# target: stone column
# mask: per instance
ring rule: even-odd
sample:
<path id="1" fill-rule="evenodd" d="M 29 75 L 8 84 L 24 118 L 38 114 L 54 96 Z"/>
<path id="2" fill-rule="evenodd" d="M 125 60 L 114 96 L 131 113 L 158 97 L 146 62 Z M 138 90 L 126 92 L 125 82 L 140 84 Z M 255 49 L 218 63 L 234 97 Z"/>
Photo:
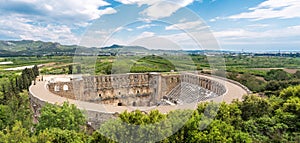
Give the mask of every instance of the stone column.
<path id="1" fill-rule="evenodd" d="M 150 73 L 151 78 L 150 85 L 151 83 L 151 88 L 152 88 L 154 92 L 153 94 L 153 98 L 154 102 L 155 102 L 159 101 L 162 97 L 162 79 L 160 74 L 158 73 Z"/>

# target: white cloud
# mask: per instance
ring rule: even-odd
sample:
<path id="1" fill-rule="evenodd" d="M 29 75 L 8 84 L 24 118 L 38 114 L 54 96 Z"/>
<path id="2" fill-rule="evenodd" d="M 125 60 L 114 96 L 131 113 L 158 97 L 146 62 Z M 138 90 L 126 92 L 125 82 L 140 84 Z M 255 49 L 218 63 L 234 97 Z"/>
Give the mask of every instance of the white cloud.
<path id="1" fill-rule="evenodd" d="M 298 37 L 300 37 L 300 25 L 295 25 L 297 26 L 292 26 L 284 28 L 261 31 L 251 31 L 243 29 L 233 29 L 215 32 L 213 32 L 215 36 L 218 40 L 222 41 L 223 44 L 255 44 L 262 43 L 266 44 L 275 43 L 281 43 L 281 44 L 285 43 L 289 44 L 300 40 Z"/>
<path id="2" fill-rule="evenodd" d="M 246 26 L 250 27 L 255 28 L 260 28 L 269 27 L 271 25 L 267 24 L 253 24 L 249 25 Z"/>
<path id="3" fill-rule="evenodd" d="M 136 46 L 140 46 L 145 47 L 149 49 L 154 49 L 158 50 L 156 49 L 171 50 L 181 50 L 180 46 L 172 41 L 168 39 L 161 37 L 157 37 L 158 36 L 154 37 L 147 37 L 142 39 L 138 39 L 129 44 L 129 45 Z"/>
<path id="4" fill-rule="evenodd" d="M 212 46 L 210 45 L 214 45 L 215 42 L 216 44 L 216 40 L 209 35 L 212 33 L 208 33 L 204 31 L 197 31 L 199 32 L 191 33 L 185 33 L 183 32 L 174 34 L 164 35 L 160 36 L 160 37 L 168 39 L 183 49 L 218 49 L 218 47 Z M 197 37 L 194 37 L 195 36 Z M 199 40 L 196 40 L 197 39 Z"/>
<path id="5" fill-rule="evenodd" d="M 162 1 L 160 0 L 115 0 L 123 4 L 138 4 L 139 6 L 144 5 L 152 5 L 157 2 Z"/>
<path id="6" fill-rule="evenodd" d="M 185 18 L 183 18 L 178 21 L 181 23 L 186 22 L 188 20 Z"/>
<path id="7" fill-rule="evenodd" d="M 99 18 L 104 15 L 108 14 L 112 14 L 117 12 L 116 10 L 110 7 L 105 7 L 110 5 L 109 3 L 103 0 L 63 0 L 59 1 L 55 0 L 0 0 L 0 36 L 8 37 L 11 39 L 28 39 L 33 40 L 54 41 L 59 42 L 63 44 L 74 44 L 78 42 L 81 33 L 77 32 L 90 25 L 91 21 Z"/>
<path id="8" fill-rule="evenodd" d="M 113 32 L 118 32 L 123 30 L 132 31 L 133 31 L 133 29 L 124 27 L 119 27 Z M 108 34 L 107 32 L 106 34 Z"/>
<path id="9" fill-rule="evenodd" d="M 154 19 L 162 18 L 171 16 L 172 14 L 181 8 L 186 6 L 194 2 L 194 0 L 115 0 L 124 4 L 138 4 L 139 6 L 143 5 L 147 5 L 150 7 L 146 8 L 143 12 L 140 13 L 142 14 L 149 17 L 149 18 Z"/>
<path id="10" fill-rule="evenodd" d="M 251 37 L 256 34 L 257 34 L 257 33 L 244 30 L 245 29 L 232 29 L 230 30 L 226 30 L 222 31 L 214 32 L 214 35 L 219 38 L 238 38 L 238 39 L 247 37 Z"/>
<path id="11" fill-rule="evenodd" d="M 178 30 L 182 29 L 183 30 L 192 29 L 196 29 L 200 27 L 204 27 L 200 25 L 203 24 L 201 21 L 193 21 L 191 22 L 187 22 L 175 24 L 165 27 L 165 30 Z"/>
<path id="12" fill-rule="evenodd" d="M 227 18 L 234 19 L 252 19 L 257 20 L 275 18 L 280 18 L 284 19 L 291 18 L 300 18 L 300 11 L 299 13 L 300 5 L 300 1 L 298 0 L 268 0 L 264 2 L 263 2 L 256 7 L 250 8 L 249 7 L 249 12 L 246 12 L 235 15 L 230 16 Z"/>
<path id="13" fill-rule="evenodd" d="M 69 27 L 65 25 L 55 25 L 49 24 L 45 26 L 39 25 L 32 25 L 25 22 L 30 22 L 30 20 L 22 18 L 14 17 L 16 18 L 10 17 L 1 16 L 0 19 L 0 35 L 4 35 L 8 37 L 12 37 L 16 39 L 37 40 L 56 42 L 61 42 L 65 44 L 74 44 L 78 42 L 79 38 L 78 36 L 74 35 Z"/>
<path id="14" fill-rule="evenodd" d="M 114 0 L 123 4 L 133 4 L 139 2 L 141 0 Z"/>
<path id="15" fill-rule="evenodd" d="M 171 1 L 161 1 L 154 3 L 142 12 L 142 14 L 152 18 L 155 19 L 157 19 L 171 16 L 172 14 L 181 8 L 186 6 L 192 3 L 195 0 L 175 0 Z"/>
<path id="16" fill-rule="evenodd" d="M 109 14 L 113 14 L 118 12 L 114 9 L 110 7 L 107 8 L 103 9 L 104 10 L 99 10 L 99 16 Z M 98 16 L 97 18 L 99 18 Z"/>
<path id="17" fill-rule="evenodd" d="M 137 41 L 141 39 L 150 38 L 155 36 L 155 33 L 147 31 L 145 31 L 139 34 L 140 35 L 133 36 L 128 39 L 127 39 L 123 37 L 119 37 L 118 33 L 115 35 L 111 37 L 107 38 L 108 34 L 112 31 L 110 30 L 106 31 L 97 31 L 91 36 L 85 37 L 89 39 L 83 39 L 84 43 L 81 43 L 81 45 L 92 47 L 92 46 L 96 47 L 100 47 L 109 46 L 113 44 L 127 45 L 131 45 L 132 42 Z M 129 31 L 132 29 L 128 28 L 120 27 L 122 28 L 119 28 L 115 31 L 125 30 Z"/>
<path id="18" fill-rule="evenodd" d="M 139 29 L 143 29 L 148 28 L 155 26 L 158 26 L 154 24 L 144 24 L 146 25 L 142 25 L 135 28 Z"/>
<path id="19" fill-rule="evenodd" d="M 155 33 L 146 31 L 140 34 L 140 35 L 135 38 L 136 39 L 140 39 L 148 37 L 152 37 L 156 34 Z"/>
<path id="20" fill-rule="evenodd" d="M 160 36 L 168 39 L 169 39 L 173 41 L 175 41 L 179 43 L 181 43 L 185 41 L 191 40 L 191 36 L 190 38 L 189 35 L 185 33 L 179 33 L 175 34 L 172 34 Z"/>
<path id="21" fill-rule="evenodd" d="M 17 1 L 7 0 L 0 0 L 1 13 L 5 13 L 7 15 L 13 14 L 17 14 L 34 18 L 41 21 L 48 21 L 66 24 L 71 24 L 84 22 L 96 19 L 105 14 L 110 14 L 115 12 L 115 10 L 111 8 L 107 8 L 103 10 L 98 7 L 106 6 L 111 5 L 103 0 L 64 0 L 60 1 L 54 0 L 21 0 Z"/>
<path id="22" fill-rule="evenodd" d="M 295 25 L 297 26 L 292 26 L 285 28 L 279 29 L 275 29 L 263 31 L 249 31 L 242 29 L 234 29 L 222 31 L 216 32 L 214 32 L 214 35 L 219 38 L 234 38 L 238 39 L 245 38 L 270 38 L 287 37 L 300 36 L 300 25 Z"/>
<path id="23" fill-rule="evenodd" d="M 208 21 L 213 22 L 214 22 L 221 19 L 224 19 L 220 17 L 216 17 L 214 18 L 213 18 Z"/>

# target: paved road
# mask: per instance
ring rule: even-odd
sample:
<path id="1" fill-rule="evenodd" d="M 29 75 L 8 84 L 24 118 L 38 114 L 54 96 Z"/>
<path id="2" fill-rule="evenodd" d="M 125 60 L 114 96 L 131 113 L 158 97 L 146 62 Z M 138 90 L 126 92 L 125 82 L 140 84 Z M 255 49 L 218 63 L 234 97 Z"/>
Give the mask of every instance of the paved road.
<path id="1" fill-rule="evenodd" d="M 47 82 L 45 81 L 37 81 L 36 85 L 34 85 L 30 86 L 29 90 L 32 95 L 41 100 L 52 104 L 56 104 L 60 105 L 64 102 L 67 101 L 72 104 L 74 104 L 79 108 L 85 110 L 110 113 L 122 112 L 126 110 L 128 111 L 132 111 L 138 109 L 142 111 L 149 111 L 153 109 L 157 109 L 163 113 L 165 113 L 176 109 L 180 109 L 184 108 L 189 109 L 196 107 L 196 105 L 194 104 L 185 105 L 167 106 L 144 107 L 134 107 L 120 106 L 106 105 L 87 102 L 69 99 L 62 97 L 52 93 L 48 90 L 46 86 Z M 247 95 L 247 91 L 239 85 L 217 78 L 203 75 L 199 75 L 219 82 L 225 85 L 227 89 L 227 92 L 222 96 L 216 97 L 218 98 L 209 99 L 209 101 L 221 102 L 223 101 L 229 103 L 234 99 L 238 99 L 241 100 L 243 95 Z"/>

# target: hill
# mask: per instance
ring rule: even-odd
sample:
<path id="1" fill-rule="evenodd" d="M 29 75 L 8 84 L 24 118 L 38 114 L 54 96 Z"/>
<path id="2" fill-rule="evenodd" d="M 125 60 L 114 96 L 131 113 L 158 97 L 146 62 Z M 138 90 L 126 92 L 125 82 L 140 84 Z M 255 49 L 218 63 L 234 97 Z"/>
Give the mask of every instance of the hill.
<path id="1" fill-rule="evenodd" d="M 148 52 L 149 50 L 143 47 L 137 46 L 128 46 L 116 45 L 116 44 L 111 46 L 99 48 L 97 47 L 90 47 L 90 48 L 74 45 L 61 45 L 60 43 L 52 42 L 35 41 L 29 40 L 23 40 L 19 41 L 0 41 L 0 56 L 4 57 L 7 56 L 33 56 L 54 55 L 71 55 L 78 54 L 87 55 L 91 53 L 95 53 L 96 52 L 101 53 L 104 55 L 115 55 L 118 53 L 135 53 Z"/>
<path id="2" fill-rule="evenodd" d="M 23 40 L 21 41 L 0 41 L 0 56 L 22 56 L 41 55 L 60 54 L 67 54 L 74 53 L 74 51 L 80 46 L 72 45 L 68 46 L 59 44 L 60 43 L 47 42 L 37 41 L 27 40 Z"/>
<path id="3" fill-rule="evenodd" d="M 148 49 L 144 47 L 138 46 L 129 46 L 119 45 L 115 44 L 107 47 L 86 47 L 75 45 L 63 45 L 59 43 L 55 42 L 48 42 L 28 40 L 14 41 L 0 41 L 0 57 L 24 56 L 42 56 L 53 55 L 58 56 L 65 55 L 69 56 L 78 55 L 93 55 L 97 53 L 104 56 L 117 55 L 141 55 L 162 54 L 160 53 L 169 54 L 178 54 L 182 53 L 187 54 L 195 54 L 216 53 L 220 53 L 220 51 L 208 50 L 194 50 L 189 51 L 179 50 L 154 50 Z"/>

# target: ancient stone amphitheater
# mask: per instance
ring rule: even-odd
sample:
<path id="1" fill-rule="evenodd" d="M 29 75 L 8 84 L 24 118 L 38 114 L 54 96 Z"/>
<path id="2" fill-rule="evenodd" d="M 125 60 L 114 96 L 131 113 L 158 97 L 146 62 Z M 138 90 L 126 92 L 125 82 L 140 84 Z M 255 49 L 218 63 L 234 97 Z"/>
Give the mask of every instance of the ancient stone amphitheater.
<path id="1" fill-rule="evenodd" d="M 106 75 L 100 76 L 66 75 L 53 76 L 53 75 L 39 77 L 36 83 L 29 88 L 30 93 L 31 105 L 35 112 L 35 116 L 38 117 L 40 108 L 47 102 L 53 104 L 61 104 L 66 101 L 76 105 L 80 109 L 84 110 L 88 118 L 88 123 L 94 128 L 98 128 L 101 123 L 111 118 L 115 118 L 117 114 L 126 110 L 131 111 L 138 109 L 147 112 L 151 110 L 156 109 L 163 113 L 165 113 L 177 109 L 195 108 L 198 102 L 210 101 L 221 102 L 221 101 L 230 102 L 234 99 L 240 99 L 241 101 L 243 95 L 251 93 L 246 87 L 236 82 L 224 78 L 193 73 L 170 74 L 150 73 L 139 73 L 133 74 L 128 74 Z"/>

